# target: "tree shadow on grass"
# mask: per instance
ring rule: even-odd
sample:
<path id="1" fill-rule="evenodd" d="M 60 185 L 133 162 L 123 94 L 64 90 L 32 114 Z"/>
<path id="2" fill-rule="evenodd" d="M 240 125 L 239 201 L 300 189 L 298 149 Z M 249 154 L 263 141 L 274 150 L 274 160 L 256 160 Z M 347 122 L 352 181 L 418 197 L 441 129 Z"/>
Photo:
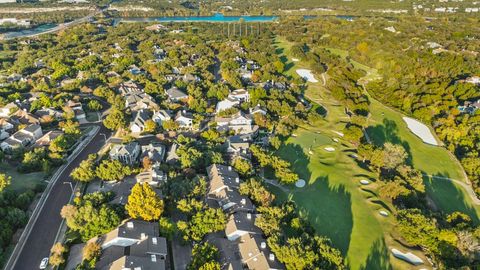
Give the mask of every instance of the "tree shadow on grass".
<path id="1" fill-rule="evenodd" d="M 310 158 L 306 155 L 303 149 L 300 145 L 296 144 L 288 143 L 290 144 L 284 144 L 280 150 L 276 153 L 282 158 L 290 162 L 294 171 L 299 175 L 299 178 L 303 179 L 308 182 L 311 176 L 311 171 L 307 168 L 310 162 Z"/>
<path id="2" fill-rule="evenodd" d="M 387 119 L 383 119 L 383 123 L 375 126 L 370 126 L 365 129 L 370 138 L 372 143 L 377 146 L 382 146 L 389 141 L 390 143 L 403 146 L 408 155 L 406 162 L 408 165 L 412 165 L 412 157 L 409 143 L 406 141 L 401 139 L 398 135 L 398 131 L 399 129 L 395 121 Z"/>
<path id="3" fill-rule="evenodd" d="M 335 186 L 330 184 L 328 177 L 318 177 L 309 187 L 309 194 L 297 193 L 294 199 L 303 211 L 302 212 L 308 219 L 318 234 L 329 237 L 332 241 L 335 247 L 339 249 L 344 256 L 348 253 L 353 225 L 353 216 L 351 208 L 352 203 L 350 194 L 346 189 L 344 185 Z"/>
<path id="4" fill-rule="evenodd" d="M 370 249 L 370 252 L 365 263 L 366 264 L 361 265 L 360 270 L 389 270 L 394 269 L 390 263 L 389 258 L 389 251 L 385 243 L 383 238 L 380 239 L 376 240 Z"/>
<path id="5" fill-rule="evenodd" d="M 445 214 L 449 214 L 453 212 L 458 211 L 462 212 L 470 216 L 472 220 L 476 225 L 480 224 L 479 218 L 475 208 L 468 204 L 467 201 L 471 198 L 466 198 L 465 190 L 460 185 L 454 185 L 454 183 L 449 180 L 434 178 L 424 175 L 423 179 L 426 189 L 427 194 L 433 201 L 439 210 Z M 437 174 L 433 176 L 448 178 L 448 175 L 442 174 Z"/>

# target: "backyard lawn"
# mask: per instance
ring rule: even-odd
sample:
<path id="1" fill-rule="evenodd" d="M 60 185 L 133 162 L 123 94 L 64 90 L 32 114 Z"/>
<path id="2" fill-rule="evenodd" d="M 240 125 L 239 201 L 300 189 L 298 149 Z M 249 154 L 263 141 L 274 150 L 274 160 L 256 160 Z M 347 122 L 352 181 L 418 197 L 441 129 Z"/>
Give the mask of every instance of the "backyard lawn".
<path id="1" fill-rule="evenodd" d="M 27 174 L 19 173 L 15 168 L 4 162 L 0 164 L 0 171 L 12 177 L 11 185 L 7 188 L 20 192 L 23 192 L 29 190 L 33 190 L 38 183 L 42 183 L 44 180 L 44 173 L 40 172 L 36 172 Z"/>

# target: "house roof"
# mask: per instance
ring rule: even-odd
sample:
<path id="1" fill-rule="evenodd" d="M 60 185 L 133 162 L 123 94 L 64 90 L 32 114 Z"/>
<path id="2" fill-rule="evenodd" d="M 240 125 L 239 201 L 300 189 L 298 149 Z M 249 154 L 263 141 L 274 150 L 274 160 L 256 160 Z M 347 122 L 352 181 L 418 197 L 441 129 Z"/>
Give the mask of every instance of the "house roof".
<path id="1" fill-rule="evenodd" d="M 110 155 L 132 155 L 135 151 L 135 149 L 139 147 L 139 144 L 136 142 L 131 142 L 125 145 L 121 144 L 114 145 L 112 149 L 110 151 Z"/>
<path id="2" fill-rule="evenodd" d="M 242 258 L 243 263 L 247 265 L 248 269 L 262 270 L 277 269 L 285 269 L 285 267 L 276 259 L 274 255 L 268 247 L 265 239 L 264 239 L 259 235 L 254 235 L 248 234 L 241 237 L 239 245 L 240 255 Z"/>
<path id="3" fill-rule="evenodd" d="M 129 93 L 141 92 L 143 91 L 141 87 L 133 81 L 131 79 L 130 81 L 124 82 L 120 84 L 118 88 L 119 92 L 123 95 L 125 95 Z M 114 75 L 118 75 L 116 72 Z M 110 72 L 108 72 L 112 74 L 114 73 Z"/>
<path id="4" fill-rule="evenodd" d="M 171 162 L 177 160 L 178 160 L 179 156 L 176 153 L 177 147 L 178 149 L 178 144 L 174 143 L 171 147 L 167 155 L 166 162 Z"/>
<path id="5" fill-rule="evenodd" d="M 192 113 L 190 112 L 188 112 L 184 110 L 179 110 L 181 111 L 178 111 L 175 117 L 175 121 L 176 120 L 180 118 L 183 118 L 194 119 L 194 117 Z"/>
<path id="6" fill-rule="evenodd" d="M 39 124 L 40 122 L 36 116 L 34 116 L 34 115 L 22 110 L 17 110 L 15 113 L 10 116 L 10 119 L 18 124 L 27 124 L 25 125 L 32 124 Z"/>
<path id="7" fill-rule="evenodd" d="M 124 221 L 115 229 L 106 234 L 103 243 L 107 243 L 114 239 L 118 237 L 124 238 L 135 239 L 139 240 L 148 236 L 155 237 L 159 237 L 159 230 L 158 223 L 153 222 L 149 222 L 131 219 Z"/>
<path id="8" fill-rule="evenodd" d="M 144 127 L 145 123 L 150 117 L 149 111 L 142 109 L 142 110 L 134 112 L 134 117 L 132 123 L 131 121 L 131 125 L 136 125 L 140 127 Z"/>
<path id="9" fill-rule="evenodd" d="M 187 98 L 188 96 L 186 93 L 176 87 L 171 87 L 170 89 L 166 90 L 166 92 L 170 99 L 180 99 Z"/>
<path id="10" fill-rule="evenodd" d="M 225 233 L 227 236 L 232 234 L 236 232 L 237 231 L 244 231 L 252 233 L 256 233 L 261 234 L 262 232 L 259 228 L 254 225 L 255 219 L 255 215 L 250 213 L 241 212 L 237 212 L 230 215 L 230 216 L 225 229 Z"/>
<path id="11" fill-rule="evenodd" d="M 155 162 L 162 162 L 164 158 L 166 150 L 166 146 L 160 143 L 152 143 L 150 144 L 141 146 L 142 152 L 142 158 L 146 156 L 148 156 L 151 161 Z"/>
<path id="12" fill-rule="evenodd" d="M 58 130 L 54 130 L 47 132 L 47 133 L 37 140 L 33 147 L 39 147 L 46 146 L 50 145 L 51 141 L 63 134 L 65 132 Z"/>
<path id="13" fill-rule="evenodd" d="M 140 257 L 136 256 L 124 256 L 118 259 L 109 265 L 106 266 L 100 269 L 103 270 L 124 270 L 128 269 L 135 270 L 165 270 L 165 261 L 160 259 L 157 255 L 151 255 L 149 256 Z"/>
<path id="14" fill-rule="evenodd" d="M 207 173 L 210 180 L 209 191 L 208 193 L 213 193 L 219 189 L 225 186 L 238 189 L 240 183 L 240 179 L 238 173 L 233 170 L 231 166 L 220 165 L 218 164 L 214 164 L 207 168 Z"/>
<path id="15" fill-rule="evenodd" d="M 38 130 L 40 129 L 41 131 L 41 126 L 38 124 L 33 124 L 31 125 L 30 125 L 24 128 L 23 130 L 26 132 L 33 133 Z"/>
<path id="16" fill-rule="evenodd" d="M 161 237 L 155 237 L 150 236 L 145 239 L 142 240 L 136 244 L 130 246 L 130 255 L 137 256 L 143 256 L 146 254 L 167 255 L 167 242 L 165 238 Z"/>
<path id="17" fill-rule="evenodd" d="M 219 204 L 222 208 L 225 208 L 222 210 L 236 211 L 237 209 L 252 210 L 254 209 L 254 206 L 250 199 L 246 196 L 242 196 L 237 190 L 222 189 L 222 190 L 214 194 L 212 194 L 208 197 L 217 200 Z M 230 207 L 226 208 L 223 207 L 228 204 L 230 203 L 234 203 L 236 205 L 230 205 Z"/>

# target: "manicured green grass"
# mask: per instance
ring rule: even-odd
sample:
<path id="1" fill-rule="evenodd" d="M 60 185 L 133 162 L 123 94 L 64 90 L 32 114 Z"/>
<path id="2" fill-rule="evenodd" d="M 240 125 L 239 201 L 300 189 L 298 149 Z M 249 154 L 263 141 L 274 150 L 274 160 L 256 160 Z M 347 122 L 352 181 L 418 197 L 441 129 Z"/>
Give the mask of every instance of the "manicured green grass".
<path id="1" fill-rule="evenodd" d="M 44 173 L 40 172 L 31 173 L 27 174 L 19 173 L 15 168 L 4 162 L 0 165 L 0 171 L 12 177 L 11 185 L 7 188 L 9 189 L 21 192 L 28 190 L 33 190 L 37 184 L 44 182 Z"/>
<path id="2" fill-rule="evenodd" d="M 370 172 L 361 168 L 349 155 L 354 150 L 335 132 L 341 132 L 347 120 L 343 107 L 338 104 L 323 87 L 322 78 L 318 78 L 320 83 L 309 83 L 305 95 L 311 100 L 322 105 L 327 111 L 327 117 L 309 126 L 301 126 L 284 144 L 278 152 L 281 157 L 291 162 L 294 170 L 303 179 L 307 181 L 306 187 L 300 189 L 290 186 L 288 194 L 275 187 L 271 187 L 271 191 L 275 193 L 278 200 L 282 201 L 288 199 L 294 200 L 299 208 L 301 214 L 305 216 L 319 234 L 328 236 L 346 257 L 350 269 L 410 269 L 409 265 L 390 256 L 388 248 L 394 246 L 399 246 L 389 234 L 393 231 L 394 221 L 393 217 L 383 217 L 378 214 L 379 210 L 392 207 L 381 203 L 377 203 L 378 199 L 375 194 L 377 185 L 373 183 L 366 187 L 360 187 L 359 180 L 367 178 L 371 179 L 375 176 Z M 283 54 L 287 69 L 286 74 L 293 77 L 298 76 L 294 71 L 299 68 L 309 68 L 304 62 L 290 62 L 289 50 L 290 44 L 283 39 L 276 39 L 277 52 Z M 335 147 L 335 152 L 327 152 L 324 147 Z M 335 137 L 339 142 L 332 141 Z M 416 253 L 419 257 L 423 255 Z"/>
<path id="3" fill-rule="evenodd" d="M 328 116 L 311 126 L 305 126 L 295 132 L 297 136 L 289 138 L 278 153 L 293 164 L 294 170 L 309 184 L 301 190 L 290 186 L 291 191 L 287 194 L 275 186 L 271 189 L 279 200 L 291 199 L 295 201 L 303 213 L 310 221 L 318 233 L 329 236 L 333 242 L 346 256 L 351 269 L 412 269 L 416 268 L 390 256 L 388 249 L 394 247 L 407 251 L 394 238 L 397 234 L 394 227 L 394 219 L 381 217 L 378 210 L 392 207 L 378 199 L 374 182 L 363 191 L 359 186 L 358 182 L 361 178 L 374 176 L 360 167 L 348 156 L 348 144 L 341 145 L 333 142 L 330 138 L 339 137 L 333 131 L 341 131 L 348 120 L 341 105 L 334 100 L 323 86 L 322 77 L 316 74 L 319 83 L 307 83 L 306 97 L 324 107 Z M 388 142 L 404 145 L 409 154 L 409 163 L 426 174 L 450 178 L 465 181 L 461 167 L 452 155 L 444 148 L 425 144 L 408 129 L 402 118 L 402 114 L 385 106 L 379 102 L 370 98 L 371 102 L 368 133 L 373 142 L 378 145 Z M 425 183 L 428 196 L 435 204 L 438 209 L 446 213 L 461 211 L 467 213 L 478 223 L 480 208 L 474 204 L 466 191 L 458 184 L 445 180 L 425 177 Z M 286 65 L 285 75 L 293 77 L 299 76 L 294 71 L 299 68 L 309 68 L 306 63 L 291 61 L 289 49 L 292 44 L 281 38 L 277 38 L 275 44 Z M 361 80 L 365 83 L 381 78 L 376 70 L 351 60 L 354 66 L 365 71 L 367 75 Z M 328 48 L 333 52 L 344 57 L 349 53 L 342 50 Z M 329 153 L 324 150 L 325 146 L 332 146 L 338 149 L 333 153 Z M 407 250 L 423 258 L 423 254 L 413 250 Z M 313 143 L 317 137 L 317 144 Z M 308 154 L 311 149 L 313 154 Z"/>

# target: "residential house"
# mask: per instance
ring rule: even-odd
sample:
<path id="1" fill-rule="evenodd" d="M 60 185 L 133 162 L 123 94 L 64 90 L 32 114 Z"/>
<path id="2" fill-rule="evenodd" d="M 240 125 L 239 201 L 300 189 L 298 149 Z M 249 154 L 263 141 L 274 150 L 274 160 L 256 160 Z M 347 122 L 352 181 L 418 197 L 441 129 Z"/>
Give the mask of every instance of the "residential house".
<path id="1" fill-rule="evenodd" d="M 75 116 L 76 120 L 80 121 L 87 121 L 85 120 L 86 116 L 85 112 L 83 109 L 82 103 L 77 101 L 70 100 L 66 103 L 66 107 L 72 110 Z"/>
<path id="2" fill-rule="evenodd" d="M 11 120 L 10 120 L 6 118 L 0 118 L 0 130 L 9 132 L 13 130 L 14 129 L 14 125 Z"/>
<path id="3" fill-rule="evenodd" d="M 159 125 L 163 125 L 161 124 L 165 121 L 171 120 L 171 116 L 169 112 L 165 110 L 158 110 L 160 111 L 156 111 L 153 113 L 152 120 L 154 121 Z"/>
<path id="4" fill-rule="evenodd" d="M 10 121 L 14 124 L 18 126 L 19 125 L 36 125 L 40 124 L 40 122 L 38 118 L 32 114 L 27 112 L 23 110 L 18 110 L 10 116 Z"/>
<path id="5" fill-rule="evenodd" d="M 267 111 L 259 105 L 257 105 L 253 108 L 250 108 L 250 115 L 255 115 L 257 113 L 265 115 L 267 114 Z"/>
<path id="6" fill-rule="evenodd" d="M 187 129 L 192 128 L 194 119 L 193 114 L 184 110 L 179 110 L 181 111 L 178 111 L 175 117 L 175 122 L 178 123 L 181 128 Z"/>
<path id="7" fill-rule="evenodd" d="M 19 109 L 18 105 L 16 103 L 12 102 L 11 102 L 0 108 L 0 117 L 8 117 L 13 113 Z"/>
<path id="8" fill-rule="evenodd" d="M 149 143 L 151 144 L 141 146 L 141 152 L 142 150 L 141 158 L 148 157 L 152 162 L 154 166 L 156 165 L 160 165 L 164 160 L 166 152 L 166 146 L 160 143 Z"/>
<path id="9" fill-rule="evenodd" d="M 134 112 L 133 120 L 131 121 L 130 125 L 130 129 L 132 133 L 138 134 L 144 131 L 145 127 L 145 122 L 150 119 L 150 115 L 149 111 L 145 109 L 141 109 L 141 110 Z"/>
<path id="10" fill-rule="evenodd" d="M 480 76 L 473 76 L 468 78 L 464 81 L 467 83 L 475 84 L 480 85 Z"/>
<path id="11" fill-rule="evenodd" d="M 251 213 L 237 212 L 230 215 L 229 219 L 226 224 L 225 233 L 228 240 L 234 241 L 245 235 L 250 234 L 262 234 L 260 229 L 254 225 L 255 221 L 255 215 Z"/>
<path id="12" fill-rule="evenodd" d="M 202 79 L 196 75 L 190 74 L 185 74 L 182 76 L 182 80 L 187 83 L 198 82 Z"/>
<path id="13" fill-rule="evenodd" d="M 229 109 L 236 106 L 240 104 L 240 101 L 237 99 L 231 97 L 227 97 L 227 98 L 217 103 L 216 107 L 216 111 L 217 113 L 221 111 Z"/>
<path id="14" fill-rule="evenodd" d="M 139 75 L 143 73 L 143 71 L 135 65 L 131 65 L 129 68 L 129 72 L 133 75 Z"/>
<path id="15" fill-rule="evenodd" d="M 63 113 L 61 111 L 51 108 L 43 108 L 34 112 L 34 115 L 38 117 L 38 118 L 42 118 L 48 116 L 52 117 L 54 119 L 58 120 L 62 118 L 63 117 Z"/>
<path id="16" fill-rule="evenodd" d="M 48 147 L 53 140 L 58 137 L 64 134 L 64 132 L 59 130 L 54 130 L 47 132 L 47 133 L 37 140 L 33 146 L 34 148 L 47 147 Z"/>
<path id="17" fill-rule="evenodd" d="M 263 86 L 265 90 L 277 89 L 278 90 L 286 90 L 287 88 L 288 87 L 286 83 L 282 82 L 267 81 Z"/>
<path id="18" fill-rule="evenodd" d="M 118 144 L 113 146 L 109 153 L 111 159 L 118 160 L 125 164 L 131 165 L 137 162 L 141 150 L 140 145 L 136 142 L 130 142 L 130 143 L 123 145 L 125 144 Z"/>
<path id="19" fill-rule="evenodd" d="M 240 101 L 241 102 L 247 102 L 250 100 L 250 96 L 248 91 L 244 89 L 237 89 L 233 91 L 229 94 L 229 97 L 234 98 Z"/>
<path id="20" fill-rule="evenodd" d="M 143 89 L 137 84 L 133 81 L 129 80 L 131 81 L 121 83 L 118 88 L 120 94 L 124 96 L 131 93 L 136 93 L 143 92 Z M 108 72 L 113 74 L 113 70 L 112 72 Z M 116 75 L 120 76 L 117 74 L 116 74 Z"/>
<path id="21" fill-rule="evenodd" d="M 174 86 L 165 91 L 170 101 L 175 102 L 181 101 L 186 99 L 188 98 L 188 94 L 187 94 L 181 90 Z"/>
<path id="22" fill-rule="evenodd" d="M 34 142 L 42 136 L 42 130 L 40 125 L 36 124 L 34 125 L 30 125 L 18 131 L 9 137 L 4 141 L 0 144 L 0 148 L 5 152 L 10 152 L 15 149 L 28 146 Z"/>
<path id="23" fill-rule="evenodd" d="M 143 109 L 154 109 L 158 107 L 158 105 L 151 96 L 145 93 L 141 92 L 133 92 L 125 95 L 126 108 L 127 107 L 128 108 L 132 111 L 137 111 Z"/>
<path id="24" fill-rule="evenodd" d="M 240 135 L 234 135 L 236 136 L 232 136 L 228 137 L 225 143 L 226 151 L 232 160 L 233 159 L 237 157 L 241 157 L 249 159 L 250 157 L 249 149 L 250 145 L 250 140 L 251 140 L 250 136 Z"/>
<path id="25" fill-rule="evenodd" d="M 240 256 L 244 265 L 245 265 L 247 269 L 264 270 L 278 270 L 285 269 L 285 266 L 278 261 L 275 257 L 274 253 L 268 248 L 266 241 L 261 235 L 256 234 L 254 235 L 248 234 L 241 237 L 238 245 L 239 249 Z"/>
<path id="26" fill-rule="evenodd" d="M 159 187 L 163 182 L 164 184 L 167 180 L 167 175 L 161 170 L 157 167 L 152 167 L 151 169 L 142 172 L 137 175 L 136 178 L 137 183 L 148 183 L 150 186 L 155 187 Z"/>
<path id="27" fill-rule="evenodd" d="M 96 264 L 95 269 L 106 270 L 162 270 L 166 269 L 165 263 L 168 253 L 167 242 L 165 238 L 159 236 L 159 228 L 157 222 L 148 222 L 136 220 L 127 220 L 114 230 L 104 235 L 100 239 L 102 250 L 102 254 Z M 96 238 L 90 241 L 98 241 Z"/>
<path id="28" fill-rule="evenodd" d="M 475 102 L 465 101 L 463 106 L 459 106 L 457 107 L 460 112 L 465 113 L 474 114 L 479 108 L 480 110 L 480 99 Z"/>
<path id="29" fill-rule="evenodd" d="M 229 117 L 220 117 L 216 116 L 215 121 L 217 124 L 217 129 L 221 131 L 233 130 L 239 134 L 248 134 L 254 132 L 255 130 L 252 123 L 252 119 L 250 115 L 246 115 L 241 111 Z"/>
<path id="30" fill-rule="evenodd" d="M 177 147 L 178 149 L 178 144 L 174 143 L 173 143 L 169 150 L 167 154 L 166 161 L 167 164 L 172 164 L 178 161 L 179 157 L 176 153 Z"/>

